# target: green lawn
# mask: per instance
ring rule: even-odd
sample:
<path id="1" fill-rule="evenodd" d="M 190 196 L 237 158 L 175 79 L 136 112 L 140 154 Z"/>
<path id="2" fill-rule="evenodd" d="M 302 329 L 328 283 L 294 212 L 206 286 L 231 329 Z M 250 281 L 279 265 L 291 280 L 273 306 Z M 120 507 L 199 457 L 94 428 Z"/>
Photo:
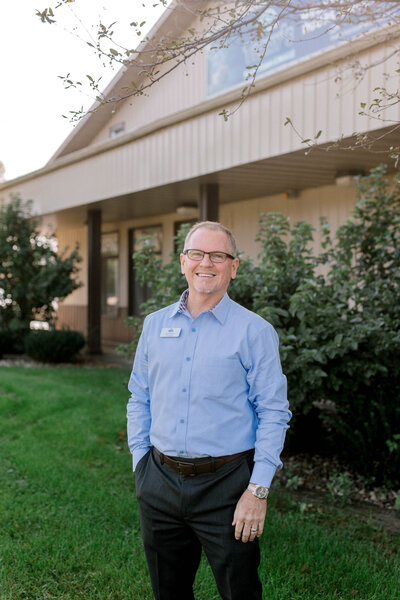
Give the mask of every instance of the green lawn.
<path id="1" fill-rule="evenodd" d="M 125 424 L 128 371 L 115 369 L 52 368 L 29 369 L 2 367 L 0 375 L 0 600 L 40 599 L 85 600 L 144 600 L 152 598 L 141 544 L 130 455 L 126 447 Z M 263 560 L 260 572 L 264 585 L 266 600 L 400 600 L 399 539 L 357 521 L 338 509 L 301 511 L 301 505 L 290 500 L 280 492 L 271 495 L 266 530 L 262 540 Z M 219 599 L 208 565 L 203 561 L 196 582 L 196 600 Z"/>

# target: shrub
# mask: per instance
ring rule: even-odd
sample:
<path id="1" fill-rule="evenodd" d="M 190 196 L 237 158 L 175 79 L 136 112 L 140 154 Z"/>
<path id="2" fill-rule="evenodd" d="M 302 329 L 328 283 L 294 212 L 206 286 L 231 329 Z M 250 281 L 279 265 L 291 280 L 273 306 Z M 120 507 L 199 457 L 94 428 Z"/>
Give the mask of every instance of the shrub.
<path id="1" fill-rule="evenodd" d="M 391 184 L 387 179 L 385 166 L 372 169 L 370 176 L 358 180 L 358 201 L 352 216 L 337 232 L 337 246 L 334 250 L 335 260 L 330 271 L 328 283 L 331 289 L 343 289 L 348 299 L 347 310 L 340 315 L 341 326 L 337 333 L 340 337 L 339 344 L 346 350 L 340 356 L 340 363 L 337 359 L 330 362 L 330 370 L 334 378 L 327 380 L 326 396 L 335 401 L 336 411 L 332 423 L 335 428 L 338 445 L 345 460 L 366 476 L 373 476 L 378 481 L 390 486 L 400 485 L 400 445 L 397 437 L 400 432 L 400 268 L 400 181 L 396 176 Z"/>
<path id="2" fill-rule="evenodd" d="M 0 359 L 3 354 L 7 354 L 22 353 L 24 348 L 23 343 L 23 336 L 21 331 L 0 330 Z"/>
<path id="3" fill-rule="evenodd" d="M 41 331 L 32 331 L 25 339 L 25 352 L 31 357 L 39 361 L 56 363 L 65 362 L 69 362 L 75 358 L 78 353 L 83 347 L 85 343 L 85 339 L 80 332 L 68 330 L 45 330 Z"/>
<path id="4" fill-rule="evenodd" d="M 306 382 L 301 369 L 297 368 L 298 380 L 307 384 L 303 387 L 312 400 L 317 396 L 334 409 L 324 416 L 332 431 L 335 452 L 340 455 L 349 466 L 371 480 L 390 486 L 397 486 L 400 482 L 400 445 L 396 436 L 400 431 L 400 306 L 398 300 L 400 296 L 400 183 L 396 178 L 391 186 L 385 177 L 385 167 L 372 169 L 371 174 L 358 182 L 358 201 L 351 217 L 337 231 L 334 243 L 327 248 L 324 259 L 329 266 L 327 276 L 316 281 L 306 280 L 291 300 L 291 313 L 301 321 L 302 328 L 296 340 L 295 362 L 305 372 L 313 372 L 311 361 L 319 363 L 321 379 Z"/>

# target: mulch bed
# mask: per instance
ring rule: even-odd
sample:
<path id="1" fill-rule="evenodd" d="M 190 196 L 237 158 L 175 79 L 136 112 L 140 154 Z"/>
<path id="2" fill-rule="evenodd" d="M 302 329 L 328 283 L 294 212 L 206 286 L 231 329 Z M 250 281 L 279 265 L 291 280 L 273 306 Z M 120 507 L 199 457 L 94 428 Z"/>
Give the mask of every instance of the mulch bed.
<path id="1" fill-rule="evenodd" d="M 337 497 L 339 505 L 341 497 L 345 505 L 347 494 L 351 502 L 363 502 L 381 508 L 392 510 L 398 495 L 397 491 L 382 487 L 366 486 L 362 477 L 348 471 L 339 461 L 336 457 L 324 457 L 317 455 L 298 454 L 294 456 L 290 456 L 283 459 L 284 467 L 282 471 L 278 473 L 274 481 L 287 489 L 322 492 Z M 339 485 L 333 493 L 328 486 L 332 484 L 332 476 L 336 474 L 344 474 L 349 484 L 342 490 Z"/>
<path id="2" fill-rule="evenodd" d="M 362 477 L 347 470 L 336 457 L 325 457 L 317 455 L 300 454 L 283 457 L 284 468 L 276 474 L 273 484 L 273 489 L 281 490 L 303 506 L 304 510 L 324 510 L 328 505 L 338 506 L 351 517 L 359 521 L 372 523 L 377 528 L 384 529 L 391 534 L 400 535 L 400 510 L 396 509 L 396 500 L 400 492 L 383 487 L 365 485 Z M 332 477 L 336 474 L 345 474 L 346 485 L 343 490 L 337 486 L 332 490 Z"/>

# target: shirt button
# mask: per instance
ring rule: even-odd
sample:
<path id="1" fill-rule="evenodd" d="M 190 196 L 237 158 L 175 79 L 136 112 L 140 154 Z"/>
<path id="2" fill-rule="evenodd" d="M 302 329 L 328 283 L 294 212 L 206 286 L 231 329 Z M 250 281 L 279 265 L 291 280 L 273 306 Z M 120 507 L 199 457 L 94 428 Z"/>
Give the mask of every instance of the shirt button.
<path id="1" fill-rule="evenodd" d="M 182 392 L 186 392 L 187 390 L 188 389 L 184 388 L 183 387 Z"/>
<path id="2" fill-rule="evenodd" d="M 192 332 L 196 332 L 196 329 L 194 328 L 192 328 Z"/>
<path id="3" fill-rule="evenodd" d="M 180 423 L 184 423 L 184 419 L 180 419 Z"/>
<path id="4" fill-rule="evenodd" d="M 186 357 L 186 361 L 190 361 L 192 359 L 190 357 Z"/>
<path id="5" fill-rule="evenodd" d="M 180 453 L 178 454 L 184 454 L 184 451 L 182 450 L 178 452 Z"/>

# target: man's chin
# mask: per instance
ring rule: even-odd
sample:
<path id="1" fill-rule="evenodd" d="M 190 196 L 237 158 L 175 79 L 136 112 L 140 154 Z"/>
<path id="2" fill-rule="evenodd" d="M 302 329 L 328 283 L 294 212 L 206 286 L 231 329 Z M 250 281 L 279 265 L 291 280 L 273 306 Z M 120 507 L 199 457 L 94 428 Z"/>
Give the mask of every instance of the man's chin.
<path id="1" fill-rule="evenodd" d="M 196 292 L 203 294 L 211 294 L 215 292 L 215 289 L 211 288 L 202 288 L 198 286 L 195 285 L 193 286 Z"/>

